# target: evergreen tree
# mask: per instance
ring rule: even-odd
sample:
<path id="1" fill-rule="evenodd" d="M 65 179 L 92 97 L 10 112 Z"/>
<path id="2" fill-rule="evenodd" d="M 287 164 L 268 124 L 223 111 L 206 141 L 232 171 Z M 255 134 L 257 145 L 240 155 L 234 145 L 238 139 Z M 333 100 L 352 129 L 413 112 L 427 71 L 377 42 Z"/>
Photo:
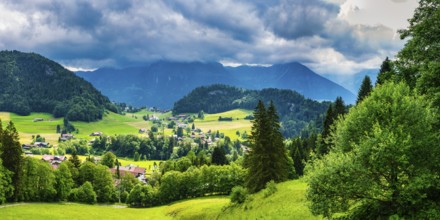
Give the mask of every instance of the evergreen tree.
<path id="1" fill-rule="evenodd" d="M 323 130 L 321 136 L 321 140 L 318 145 L 316 151 L 317 155 L 323 155 L 328 153 L 331 146 L 331 144 L 326 140 L 329 138 L 332 128 L 332 126 L 336 120 L 337 120 L 340 115 L 344 115 L 346 113 L 345 109 L 345 105 L 344 102 L 341 97 L 337 97 L 334 104 L 330 105 L 328 109 L 325 117 Z"/>
<path id="2" fill-rule="evenodd" d="M 340 115 L 344 115 L 346 113 L 346 109 L 344 101 L 343 101 L 342 97 L 337 97 L 335 101 L 334 108 L 334 117 L 337 117 L 334 119 L 337 119 Z"/>
<path id="3" fill-rule="evenodd" d="M 224 165 L 228 163 L 227 159 L 225 155 L 225 152 L 222 147 L 215 147 L 212 154 L 212 158 L 211 160 L 212 164 L 220 165 Z"/>
<path id="4" fill-rule="evenodd" d="M 246 156 L 244 166 L 247 167 L 249 172 L 246 178 L 246 185 L 250 192 L 256 192 L 264 188 L 267 182 L 272 180 L 279 182 L 287 179 L 288 171 L 288 161 L 286 151 L 283 142 L 283 138 L 279 129 L 279 123 L 275 108 L 272 103 L 267 111 L 262 101 L 260 100 L 254 112 L 254 118 L 250 138 L 249 136 L 250 150 Z"/>
<path id="5" fill-rule="evenodd" d="M 81 162 L 78 156 L 77 157 L 77 153 L 76 150 L 73 150 L 73 151 L 70 158 L 69 159 L 70 163 L 71 161 L 72 163 L 73 164 L 75 168 L 79 169 L 81 165 Z"/>
<path id="6" fill-rule="evenodd" d="M 361 86 L 359 90 L 357 99 L 356 104 L 357 104 L 363 100 L 364 98 L 370 94 L 373 88 L 372 85 L 371 80 L 369 76 L 365 76 L 362 82 Z"/>
<path id="7" fill-rule="evenodd" d="M 118 159 L 116 159 L 116 168 L 117 166 L 116 173 L 117 179 L 120 179 L 120 168 L 118 167 L 120 167 Z"/>
<path id="8" fill-rule="evenodd" d="M 22 167 L 23 165 L 22 149 L 20 145 L 19 140 L 18 133 L 12 121 L 10 121 L 7 126 L 6 129 L 2 131 L 0 129 L 1 135 L 1 158 L 3 162 L 3 166 L 7 169 L 13 173 L 12 178 L 12 183 L 14 187 L 14 194 L 7 199 L 10 201 L 16 201 L 20 198 L 21 190 Z M 0 123 L 0 127 L 2 127 L 1 121 Z"/>
<path id="9" fill-rule="evenodd" d="M 392 69 L 392 63 L 387 56 L 386 58 L 381 65 L 381 67 L 378 76 L 377 75 L 376 86 L 379 85 L 380 85 L 391 79 L 392 79 L 393 74 Z"/>
<path id="10" fill-rule="evenodd" d="M 269 140 L 269 151 L 271 158 L 270 158 L 273 162 L 275 172 L 273 172 L 273 179 L 271 180 L 278 181 L 282 181 L 287 179 L 289 171 L 289 161 L 285 145 L 284 144 L 284 138 L 281 132 L 281 127 L 278 114 L 273 102 L 271 101 L 269 106 L 267 110 L 268 118 L 270 139 Z"/>

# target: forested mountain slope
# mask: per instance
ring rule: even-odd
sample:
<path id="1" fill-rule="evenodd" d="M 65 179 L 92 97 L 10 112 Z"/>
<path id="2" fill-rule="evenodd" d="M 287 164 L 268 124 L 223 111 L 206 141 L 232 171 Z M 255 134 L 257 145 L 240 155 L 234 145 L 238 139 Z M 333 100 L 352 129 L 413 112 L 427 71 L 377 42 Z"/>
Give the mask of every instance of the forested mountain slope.
<path id="1" fill-rule="evenodd" d="M 66 116 L 69 120 L 92 121 L 101 119 L 105 108 L 116 111 L 115 106 L 104 96 L 88 82 L 67 70 L 59 64 L 35 53 L 24 53 L 16 51 L 0 51 L 0 111 L 9 111 L 23 115 L 27 115 L 31 112 L 43 112 L 52 113 L 57 117 Z"/>

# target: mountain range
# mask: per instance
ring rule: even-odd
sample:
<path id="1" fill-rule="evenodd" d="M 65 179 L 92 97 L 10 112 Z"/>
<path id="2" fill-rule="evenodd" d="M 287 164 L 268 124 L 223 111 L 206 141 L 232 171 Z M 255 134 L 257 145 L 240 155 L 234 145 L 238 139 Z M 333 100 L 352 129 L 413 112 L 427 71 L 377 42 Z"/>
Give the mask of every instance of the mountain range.
<path id="1" fill-rule="evenodd" d="M 308 98 L 320 101 L 323 100 L 335 100 L 337 96 L 341 96 L 346 103 L 354 103 L 356 99 L 354 94 L 341 86 L 315 73 L 305 66 L 297 62 L 293 62 L 284 64 L 278 64 L 267 67 L 261 66 L 249 66 L 227 67 L 219 63 L 185 62 L 159 61 L 143 67 L 133 67 L 120 69 L 108 68 L 103 68 L 87 72 L 76 72 L 77 75 L 92 83 L 95 87 L 112 100 L 118 102 L 122 102 L 136 106 L 151 106 L 168 109 L 172 107 L 175 102 L 194 89 L 200 86 L 206 86 L 214 84 L 222 84 L 234 86 L 247 89 L 260 89 L 269 88 L 290 89 L 298 92 Z"/>

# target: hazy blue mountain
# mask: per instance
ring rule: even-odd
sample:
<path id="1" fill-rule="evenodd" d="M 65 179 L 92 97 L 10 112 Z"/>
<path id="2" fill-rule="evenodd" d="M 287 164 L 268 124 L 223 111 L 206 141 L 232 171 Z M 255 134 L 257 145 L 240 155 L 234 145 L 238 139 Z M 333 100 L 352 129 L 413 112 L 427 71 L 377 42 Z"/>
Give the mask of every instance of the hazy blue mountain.
<path id="1" fill-rule="evenodd" d="M 379 70 L 377 69 L 366 69 L 351 75 L 339 75 L 333 74 L 325 75 L 325 77 L 337 83 L 347 89 L 354 94 L 357 94 L 360 87 L 363 79 L 367 74 L 369 76 L 373 84 L 374 85 L 376 81 Z"/>
<path id="2" fill-rule="evenodd" d="M 171 108 L 176 101 L 197 87 L 215 84 L 222 84 L 231 85 L 247 89 L 257 89 L 272 88 L 289 89 L 294 90 L 302 94 L 306 97 L 318 100 L 333 100 L 338 96 L 342 96 L 347 103 L 353 103 L 355 100 L 355 95 L 341 86 L 315 73 L 303 65 L 295 62 L 291 63 L 274 65 L 269 67 L 253 66 L 225 67 L 221 64 L 217 63 L 186 62 L 178 62 L 160 61 L 144 67 L 140 67 L 120 69 L 105 68 L 90 72 L 77 72 L 77 74 L 90 82 L 113 100 L 119 102 L 123 102 L 138 106 L 154 106 L 162 108 Z"/>

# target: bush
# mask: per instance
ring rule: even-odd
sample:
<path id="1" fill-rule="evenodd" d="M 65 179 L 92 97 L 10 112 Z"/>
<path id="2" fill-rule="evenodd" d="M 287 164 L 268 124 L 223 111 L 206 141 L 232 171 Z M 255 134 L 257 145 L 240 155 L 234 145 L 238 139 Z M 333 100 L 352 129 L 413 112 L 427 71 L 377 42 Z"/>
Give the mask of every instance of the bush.
<path id="1" fill-rule="evenodd" d="M 88 181 L 86 181 L 82 186 L 78 188 L 77 195 L 78 202 L 84 203 L 93 204 L 97 202 L 97 196 L 93 189 L 92 184 Z"/>
<path id="2" fill-rule="evenodd" d="M 239 204 L 243 203 L 246 199 L 248 195 L 248 193 L 247 189 L 241 186 L 236 186 L 232 188 L 231 197 L 231 202 L 234 203 Z"/>
<path id="3" fill-rule="evenodd" d="M 272 179 L 270 182 L 266 183 L 266 187 L 263 192 L 264 199 L 265 198 L 266 198 L 270 196 L 276 192 L 277 192 L 277 188 L 276 184 Z"/>

